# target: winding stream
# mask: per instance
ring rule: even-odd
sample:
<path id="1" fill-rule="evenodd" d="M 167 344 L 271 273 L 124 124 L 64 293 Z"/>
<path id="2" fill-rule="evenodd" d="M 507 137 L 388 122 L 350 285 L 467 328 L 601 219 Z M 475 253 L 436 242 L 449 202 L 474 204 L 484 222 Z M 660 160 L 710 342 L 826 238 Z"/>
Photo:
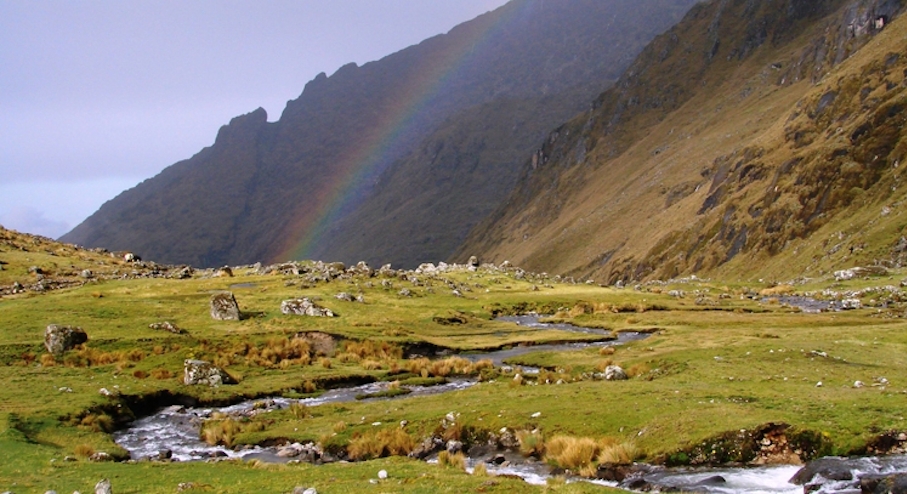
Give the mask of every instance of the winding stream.
<path id="1" fill-rule="evenodd" d="M 167 407 L 150 416 L 135 421 L 129 428 L 114 433 L 114 441 L 129 452 L 133 459 L 149 458 L 171 458 L 178 461 L 199 461 L 215 458 L 259 459 L 263 461 L 286 462 L 290 458 L 280 457 L 276 448 L 248 446 L 237 449 L 209 445 L 200 439 L 201 425 L 216 413 L 232 416 L 246 416 L 286 408 L 295 402 L 308 406 L 355 401 L 358 395 L 372 394 L 387 390 L 390 384 L 386 382 L 377 382 L 359 386 L 330 390 L 317 397 L 301 399 L 291 399 L 279 397 L 248 401 L 223 408 L 190 408 L 179 406 Z M 801 469 L 797 466 L 771 466 L 751 468 L 717 468 L 695 469 L 646 467 L 621 483 L 574 478 L 569 481 L 583 481 L 635 491 L 642 489 L 655 492 L 681 492 L 767 494 L 801 494 L 805 487 L 790 483 L 791 478 Z M 843 480 L 829 480 L 820 475 L 813 479 L 816 487 L 810 491 L 820 494 L 860 493 L 860 477 L 907 471 L 907 456 L 847 459 L 831 458 L 819 460 L 835 464 Z M 568 350 L 618 344 L 648 337 L 645 333 L 621 332 L 616 340 L 594 343 L 579 343 L 525 346 L 485 353 L 462 355 L 474 361 L 489 359 L 499 366 L 508 358 L 532 352 Z M 484 463 L 487 471 L 493 474 L 517 475 L 530 483 L 544 485 L 551 476 L 550 467 L 542 462 L 518 459 L 497 464 L 484 457 L 468 458 L 467 470 L 471 472 L 479 463 Z M 568 324 L 541 323 L 538 315 L 499 318 L 521 325 L 543 329 L 558 329 L 595 334 L 610 335 L 609 331 L 576 327 Z M 412 386 L 406 397 L 424 396 L 462 390 L 478 384 L 473 380 L 461 379 L 430 387 Z"/>

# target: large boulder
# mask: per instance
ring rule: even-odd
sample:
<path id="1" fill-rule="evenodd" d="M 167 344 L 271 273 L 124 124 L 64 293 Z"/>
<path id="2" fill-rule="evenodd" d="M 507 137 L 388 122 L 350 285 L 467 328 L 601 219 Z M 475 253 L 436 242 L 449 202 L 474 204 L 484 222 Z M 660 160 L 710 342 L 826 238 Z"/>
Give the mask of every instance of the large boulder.
<path id="1" fill-rule="evenodd" d="M 63 326 L 51 324 L 46 327 L 45 334 L 45 346 L 49 353 L 56 357 L 60 357 L 67 351 L 82 343 L 86 342 L 88 338 L 87 334 L 81 327 Z"/>
<path id="2" fill-rule="evenodd" d="M 217 386 L 223 384 L 232 384 L 236 382 L 223 370 L 206 361 L 190 359 L 184 360 L 184 384 L 189 385 L 200 385 Z"/>
<path id="3" fill-rule="evenodd" d="M 241 320 L 241 313 L 238 305 L 232 292 L 220 292 L 212 296 L 210 302 L 210 311 L 211 317 L 217 320 Z"/>
<path id="4" fill-rule="evenodd" d="M 613 380 L 627 380 L 628 376 L 624 370 L 620 367 L 616 365 L 610 365 L 606 367 L 604 374 L 605 374 L 605 379 L 610 381 Z"/>
<path id="5" fill-rule="evenodd" d="M 319 317 L 335 317 L 335 314 L 329 309 L 319 306 L 307 297 L 286 300 L 281 303 L 281 312 L 285 314 L 296 315 L 301 315 Z"/>

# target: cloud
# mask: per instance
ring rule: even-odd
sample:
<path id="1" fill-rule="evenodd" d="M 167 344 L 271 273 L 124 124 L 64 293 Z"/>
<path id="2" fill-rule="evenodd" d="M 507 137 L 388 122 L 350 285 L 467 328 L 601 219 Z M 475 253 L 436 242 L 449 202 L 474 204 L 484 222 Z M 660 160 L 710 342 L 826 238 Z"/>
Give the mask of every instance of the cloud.
<path id="1" fill-rule="evenodd" d="M 48 218 L 44 212 L 30 206 L 16 206 L 11 210 L 0 214 L 0 224 L 6 228 L 21 232 L 41 235 L 52 238 L 56 238 L 63 235 L 72 228 L 67 222 Z"/>

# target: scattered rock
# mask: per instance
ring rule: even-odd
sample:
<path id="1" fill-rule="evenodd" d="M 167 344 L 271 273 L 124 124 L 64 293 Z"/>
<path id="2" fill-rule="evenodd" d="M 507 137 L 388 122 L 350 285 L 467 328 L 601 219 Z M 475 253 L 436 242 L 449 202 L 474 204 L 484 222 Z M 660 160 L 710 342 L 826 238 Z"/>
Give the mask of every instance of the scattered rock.
<path id="1" fill-rule="evenodd" d="M 317 490 L 313 487 L 308 487 L 308 488 L 300 486 L 296 486 L 293 491 L 293 494 L 317 494 Z"/>
<path id="2" fill-rule="evenodd" d="M 49 353 L 56 357 L 60 357 L 67 351 L 80 344 L 84 343 L 89 340 L 87 334 L 81 327 L 61 326 L 55 324 L 51 324 L 46 327 L 45 334 L 45 346 Z"/>
<path id="3" fill-rule="evenodd" d="M 629 378 L 625 371 L 619 366 L 615 365 L 610 365 L 606 367 L 604 374 L 605 374 L 605 379 L 610 381 L 613 380 L 626 380 Z"/>
<path id="4" fill-rule="evenodd" d="M 208 362 L 200 360 L 187 359 L 184 363 L 184 384 L 189 385 L 200 385 L 217 386 L 223 384 L 234 384 L 235 382 L 225 371 L 215 366 Z"/>
<path id="5" fill-rule="evenodd" d="M 409 297 L 412 296 L 412 292 L 408 289 L 406 288 L 404 288 L 398 292 L 398 295 L 405 297 Z"/>
<path id="6" fill-rule="evenodd" d="M 232 292 L 220 292 L 212 296 L 210 302 L 210 313 L 212 318 L 216 320 L 241 320 L 241 313 L 238 305 Z"/>
<path id="7" fill-rule="evenodd" d="M 112 488 L 110 480 L 105 478 L 98 482 L 95 487 L 95 494 L 112 494 Z"/>
<path id="8" fill-rule="evenodd" d="M 150 323 L 149 328 L 156 330 L 161 330 L 170 332 L 174 334 L 185 334 L 185 331 L 178 327 L 174 324 L 167 321 L 156 323 Z"/>
<path id="9" fill-rule="evenodd" d="M 385 470 L 380 470 L 378 473 L 378 478 L 383 480 L 388 478 L 388 472 Z"/>
<path id="10" fill-rule="evenodd" d="M 89 279 L 93 277 L 93 272 L 89 269 L 85 269 L 81 271 L 80 275 L 82 278 Z"/>
<path id="11" fill-rule="evenodd" d="M 342 292 L 335 295 L 336 300 L 337 299 L 343 301 L 349 302 L 353 302 L 354 300 L 353 296 L 350 294 L 346 292 Z"/>
<path id="12" fill-rule="evenodd" d="M 881 266 L 872 266 L 868 267 L 856 267 L 848 269 L 836 271 L 834 273 L 835 281 L 844 281 L 856 278 L 871 276 L 888 276 L 888 270 Z"/>
<path id="13" fill-rule="evenodd" d="M 286 300 L 281 303 L 281 312 L 285 314 L 305 316 L 322 317 L 335 317 L 335 314 L 329 309 L 319 306 L 307 297 Z"/>
<path id="14" fill-rule="evenodd" d="M 96 462 L 104 462 L 113 461 L 113 457 L 105 452 L 97 452 L 88 457 L 89 461 Z"/>
<path id="15" fill-rule="evenodd" d="M 840 302 L 840 306 L 841 310 L 853 310 L 860 309 L 862 306 L 860 299 L 845 299 Z"/>
<path id="16" fill-rule="evenodd" d="M 228 266 L 224 266 L 220 268 L 212 275 L 215 277 L 233 277 L 234 275 L 231 268 Z"/>

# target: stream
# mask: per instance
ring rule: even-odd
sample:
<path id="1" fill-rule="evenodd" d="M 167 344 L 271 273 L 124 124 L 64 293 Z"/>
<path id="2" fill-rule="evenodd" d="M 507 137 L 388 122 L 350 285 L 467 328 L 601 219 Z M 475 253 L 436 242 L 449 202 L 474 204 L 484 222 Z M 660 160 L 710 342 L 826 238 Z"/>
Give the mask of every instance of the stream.
<path id="1" fill-rule="evenodd" d="M 171 406 L 133 422 L 129 428 L 114 433 L 114 441 L 128 451 L 133 459 L 171 459 L 177 461 L 201 461 L 217 458 L 257 459 L 272 462 L 286 462 L 291 459 L 280 454 L 277 447 L 245 446 L 234 449 L 209 445 L 200 439 L 202 423 L 217 414 L 237 417 L 265 413 L 299 403 L 308 406 L 355 401 L 357 396 L 372 394 L 387 390 L 391 383 L 376 382 L 363 385 L 329 390 L 317 397 L 298 399 L 278 397 L 247 401 L 227 407 L 213 408 Z M 670 468 L 642 465 L 637 471 L 622 482 L 572 478 L 567 481 L 582 481 L 634 491 L 769 494 L 799 494 L 805 492 L 804 487 L 789 482 L 801 468 L 797 466 L 770 466 L 747 468 Z M 860 493 L 860 477 L 907 472 L 907 456 L 854 458 L 825 458 L 818 461 L 833 464 L 838 474 L 832 475 L 825 470 L 805 482 L 816 486 L 808 492 L 823 494 L 845 494 Z M 509 454 L 508 461 L 494 461 L 486 455 L 467 459 L 467 471 L 471 471 L 482 462 L 489 473 L 515 475 L 532 484 L 544 485 L 551 476 L 550 467 L 545 463 Z M 461 355 L 474 361 L 489 359 L 498 367 L 507 359 L 530 352 L 567 350 L 618 344 L 647 337 L 645 333 L 621 332 L 616 340 L 594 343 L 580 343 L 522 346 L 491 352 Z M 610 331 L 577 327 L 567 324 L 539 323 L 539 315 L 533 315 L 513 316 L 498 319 L 530 327 L 609 335 Z M 460 391 L 478 384 L 474 379 L 456 379 L 444 384 L 429 387 L 411 386 L 406 398 Z M 827 480 L 828 476 L 843 480 Z"/>

